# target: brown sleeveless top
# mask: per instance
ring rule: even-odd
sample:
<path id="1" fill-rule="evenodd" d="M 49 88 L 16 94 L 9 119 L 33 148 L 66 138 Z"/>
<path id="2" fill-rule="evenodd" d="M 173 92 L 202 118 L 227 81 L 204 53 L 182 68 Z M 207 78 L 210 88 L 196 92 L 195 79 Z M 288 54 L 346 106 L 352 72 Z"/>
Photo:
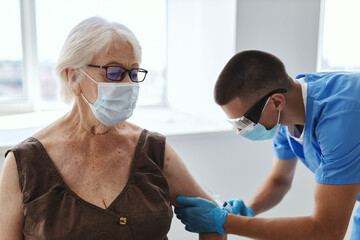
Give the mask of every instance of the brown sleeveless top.
<path id="1" fill-rule="evenodd" d="M 103 209 L 85 201 L 79 197 L 65 184 L 41 143 L 36 139 L 31 137 L 8 151 L 12 151 L 15 155 L 19 176 L 20 186 L 23 197 L 24 222 L 23 231 L 24 239 L 38 240 L 47 239 L 66 240 L 64 239 L 79 240 L 87 239 L 91 240 L 140 239 L 162 240 L 167 239 L 167 234 L 169 230 L 173 214 L 169 198 L 169 189 L 167 181 L 162 170 L 164 162 L 165 137 L 156 133 L 143 130 L 139 139 L 132 164 L 128 181 L 125 187 L 107 209 Z"/>

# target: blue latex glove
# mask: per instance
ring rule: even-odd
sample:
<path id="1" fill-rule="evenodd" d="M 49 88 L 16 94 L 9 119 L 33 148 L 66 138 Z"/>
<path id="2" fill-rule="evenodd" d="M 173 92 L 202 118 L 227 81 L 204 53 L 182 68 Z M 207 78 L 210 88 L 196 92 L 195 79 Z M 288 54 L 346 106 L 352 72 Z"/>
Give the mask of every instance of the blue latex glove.
<path id="1" fill-rule="evenodd" d="M 181 208 L 175 207 L 175 213 L 182 223 L 186 225 L 185 230 L 192 232 L 200 233 L 213 232 L 217 232 L 221 234 L 226 234 L 223 225 L 226 221 L 227 211 L 218 207 L 215 203 L 202 198 L 184 197 L 177 197 L 176 199 L 177 203 L 186 206 Z"/>
<path id="2" fill-rule="evenodd" d="M 244 216 L 254 217 L 254 213 L 251 207 L 245 205 L 245 203 L 240 199 L 233 199 L 228 201 L 228 202 L 232 207 L 232 212 L 230 213 L 234 214 Z"/>

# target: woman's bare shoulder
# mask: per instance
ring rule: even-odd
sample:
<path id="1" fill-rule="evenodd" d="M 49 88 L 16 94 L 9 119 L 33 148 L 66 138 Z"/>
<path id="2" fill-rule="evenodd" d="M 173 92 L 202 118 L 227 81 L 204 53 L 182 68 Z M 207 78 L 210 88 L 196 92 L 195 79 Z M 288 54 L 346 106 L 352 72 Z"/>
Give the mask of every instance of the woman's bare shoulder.
<path id="1" fill-rule="evenodd" d="M 127 122 L 126 120 L 126 122 L 118 124 L 119 129 L 120 128 L 124 128 L 125 130 L 125 128 L 130 131 L 134 134 L 138 134 L 139 132 L 141 133 L 144 129 L 141 127 L 137 125 L 130 122 Z"/>
<path id="2" fill-rule="evenodd" d="M 55 137 L 59 135 L 61 130 L 61 118 L 51 123 L 47 126 L 43 128 L 37 132 L 31 136 L 42 142 L 43 141 L 49 138 Z"/>
<path id="3" fill-rule="evenodd" d="M 117 130 L 117 134 L 120 138 L 124 138 L 122 137 L 126 136 L 130 139 L 134 140 L 134 141 L 139 138 L 144 129 L 139 126 L 129 122 L 123 122 L 125 123 L 121 123 L 116 126 Z"/>

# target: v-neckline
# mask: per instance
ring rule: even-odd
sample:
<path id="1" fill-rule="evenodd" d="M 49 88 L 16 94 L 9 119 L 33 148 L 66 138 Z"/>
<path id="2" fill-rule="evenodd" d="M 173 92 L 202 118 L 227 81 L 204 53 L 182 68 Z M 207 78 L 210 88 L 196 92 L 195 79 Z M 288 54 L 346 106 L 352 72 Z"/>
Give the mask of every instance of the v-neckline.
<path id="1" fill-rule="evenodd" d="M 99 210 L 103 212 L 109 213 L 109 211 L 114 212 L 110 210 L 121 198 L 123 195 L 127 190 L 132 181 L 139 152 L 140 152 L 140 148 L 143 144 L 143 140 L 147 131 L 146 129 L 143 129 L 138 140 L 135 150 L 134 156 L 132 160 L 129 177 L 125 186 L 117 196 L 117 197 L 113 199 L 109 206 L 107 208 L 103 208 L 87 201 L 82 198 L 69 187 L 65 182 L 63 178 L 58 170 L 55 165 L 55 164 L 48 154 L 45 148 L 39 140 L 34 137 L 30 137 L 30 139 L 34 139 L 39 145 L 44 153 L 45 158 L 46 158 L 50 165 L 54 173 L 57 177 L 58 179 L 64 187 L 73 197 L 82 202 L 82 203 L 91 207 Z"/>

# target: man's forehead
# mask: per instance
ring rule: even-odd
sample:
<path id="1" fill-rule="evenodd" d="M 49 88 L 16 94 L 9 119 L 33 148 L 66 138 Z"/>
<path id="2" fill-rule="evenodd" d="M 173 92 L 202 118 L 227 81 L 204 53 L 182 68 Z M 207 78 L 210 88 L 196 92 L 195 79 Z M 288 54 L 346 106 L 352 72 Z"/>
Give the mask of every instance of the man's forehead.
<path id="1" fill-rule="evenodd" d="M 242 116 L 247 110 L 247 106 L 237 97 L 236 97 L 228 103 L 224 105 L 221 106 L 221 107 L 226 114 L 227 114 L 229 118 L 238 118 Z"/>

